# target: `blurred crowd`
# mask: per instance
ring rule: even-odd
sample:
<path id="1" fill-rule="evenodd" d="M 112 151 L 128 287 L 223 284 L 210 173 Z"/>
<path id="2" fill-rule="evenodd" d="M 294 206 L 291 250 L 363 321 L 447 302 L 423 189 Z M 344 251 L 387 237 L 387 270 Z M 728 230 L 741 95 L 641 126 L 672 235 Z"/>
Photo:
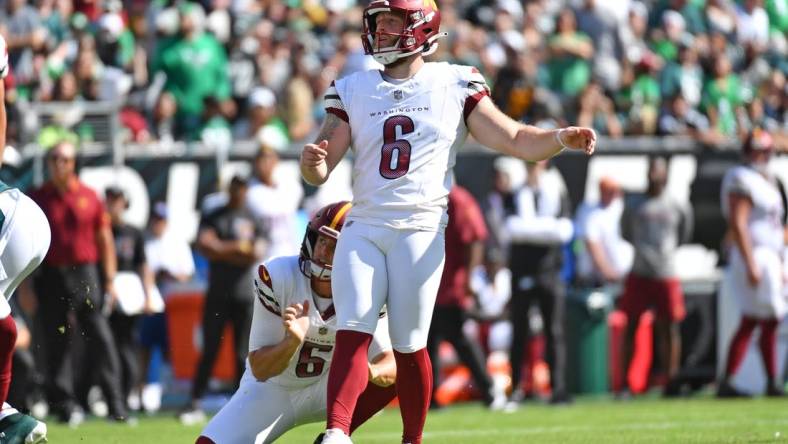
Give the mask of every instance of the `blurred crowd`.
<path id="1" fill-rule="evenodd" d="M 199 2 L 164 0 L 0 0 L 0 31 L 8 40 L 14 90 L 6 99 L 17 105 L 30 101 L 82 103 L 97 100 L 120 102 L 124 140 L 139 142 L 192 140 L 230 149 L 233 139 L 259 139 L 276 148 L 306 139 L 323 116 L 322 95 L 332 80 L 357 70 L 375 68 L 376 62 L 363 54 L 360 38 L 362 2 L 351 0 L 203 0 Z M 788 7 L 785 0 L 481 0 L 444 0 L 439 2 L 443 24 L 449 35 L 432 59 L 478 66 L 488 80 L 496 103 L 511 117 L 544 126 L 560 126 L 570 122 L 593 127 L 602 135 L 687 135 L 712 145 L 743 135 L 754 126 L 768 129 L 782 145 L 788 126 L 788 42 Z M 63 137 L 91 141 L 91 127 L 79 124 L 79 112 L 57 114 L 38 141 L 48 147 Z M 40 122 L 12 118 L 9 127 L 9 139 L 19 141 L 19 125 L 44 125 Z"/>

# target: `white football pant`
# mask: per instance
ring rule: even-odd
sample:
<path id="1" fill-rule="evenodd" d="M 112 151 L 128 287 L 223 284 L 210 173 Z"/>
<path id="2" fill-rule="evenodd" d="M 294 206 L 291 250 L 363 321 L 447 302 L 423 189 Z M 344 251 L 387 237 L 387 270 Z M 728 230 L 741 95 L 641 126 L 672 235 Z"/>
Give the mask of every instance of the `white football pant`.
<path id="1" fill-rule="evenodd" d="M 344 225 L 334 256 L 332 276 L 332 291 L 337 314 L 337 328 L 373 334 L 381 311 L 386 304 L 389 319 L 389 332 L 394 350 L 404 353 L 411 353 L 425 347 L 444 264 L 445 252 L 445 238 L 443 232 L 394 229 L 351 221 Z"/>
<path id="2" fill-rule="evenodd" d="M 227 404 L 213 417 L 201 435 L 209 438 L 217 444 L 253 443 L 260 444 L 273 442 L 290 429 L 308 423 L 326 421 L 326 399 L 328 375 L 327 371 L 315 384 L 303 388 L 289 389 L 273 383 L 257 381 L 252 374 L 247 363 L 247 367 L 238 389 Z"/>
<path id="3" fill-rule="evenodd" d="M 0 295 L 0 319 L 7 317 L 10 313 L 10 308 L 7 301 L 21 282 L 42 262 L 49 248 L 51 237 L 50 226 L 44 213 L 34 201 L 17 189 L 11 189 L 0 193 L 0 209 L 4 217 L 0 234 Z"/>

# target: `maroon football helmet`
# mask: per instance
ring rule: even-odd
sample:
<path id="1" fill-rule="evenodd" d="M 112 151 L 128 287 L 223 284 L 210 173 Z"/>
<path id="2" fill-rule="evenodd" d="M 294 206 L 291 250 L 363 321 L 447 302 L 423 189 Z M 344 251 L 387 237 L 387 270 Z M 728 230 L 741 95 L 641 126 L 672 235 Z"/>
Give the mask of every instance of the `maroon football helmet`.
<path id="1" fill-rule="evenodd" d="M 339 201 L 325 206 L 315 213 L 308 224 L 301 246 L 299 257 L 299 263 L 301 271 L 306 276 L 326 281 L 331 279 L 332 264 L 326 264 L 312 257 L 320 234 L 338 240 L 339 234 L 343 227 L 348 213 L 353 204 L 347 201 Z"/>
<path id="2" fill-rule="evenodd" d="M 765 151 L 772 152 L 774 149 L 774 142 L 771 134 L 760 128 L 756 127 L 749 132 L 746 137 L 742 148 L 743 152 L 747 154 L 758 151 Z"/>
<path id="3" fill-rule="evenodd" d="M 437 49 L 437 39 L 448 34 L 439 32 L 440 22 L 440 13 L 434 0 L 374 0 L 363 11 L 363 29 L 362 40 L 366 55 L 372 55 L 379 62 L 385 65 L 392 63 L 400 58 L 421 52 L 428 56 Z M 383 48 L 379 47 L 380 37 L 383 33 L 377 31 L 375 17 L 380 12 L 399 12 L 404 14 L 404 28 L 398 33 L 384 33 L 388 35 L 394 35 L 399 37 L 393 46 Z"/>

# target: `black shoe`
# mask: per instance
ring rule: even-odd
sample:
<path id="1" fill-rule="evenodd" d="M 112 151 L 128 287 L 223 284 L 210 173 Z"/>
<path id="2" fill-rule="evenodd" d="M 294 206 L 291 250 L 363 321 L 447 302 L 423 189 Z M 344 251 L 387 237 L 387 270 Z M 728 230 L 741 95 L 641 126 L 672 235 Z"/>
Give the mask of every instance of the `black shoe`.
<path id="1" fill-rule="evenodd" d="M 85 415 L 83 410 L 79 407 L 74 406 L 70 406 L 62 409 L 56 415 L 58 422 L 65 423 L 71 428 L 75 428 L 82 424 L 85 419 Z"/>
<path id="2" fill-rule="evenodd" d="M 667 398 L 678 397 L 682 395 L 682 386 L 681 382 L 677 379 L 672 379 L 664 386 L 662 395 Z"/>
<path id="3" fill-rule="evenodd" d="M 109 415 L 107 419 L 110 422 L 116 424 L 122 424 L 130 426 L 137 426 L 139 422 L 137 418 L 126 415 Z"/>
<path id="4" fill-rule="evenodd" d="M 320 433 L 316 438 L 313 443 L 314 444 L 321 444 L 323 440 L 325 433 Z"/>
<path id="5" fill-rule="evenodd" d="M 767 386 L 766 393 L 765 393 L 767 397 L 782 397 L 786 396 L 786 394 L 783 388 L 778 385 L 774 384 L 768 384 Z"/>
<path id="6" fill-rule="evenodd" d="M 435 411 L 444 409 L 445 407 L 433 399 L 430 403 L 429 410 Z"/>
<path id="7" fill-rule="evenodd" d="M 750 398 L 752 395 L 740 391 L 733 386 L 729 381 L 725 380 L 720 383 L 717 390 L 717 394 L 716 394 L 718 398 Z"/>
<path id="8" fill-rule="evenodd" d="M 571 396 L 564 392 L 557 392 L 552 395 L 549 401 L 549 404 L 554 405 L 569 405 L 573 403 Z"/>

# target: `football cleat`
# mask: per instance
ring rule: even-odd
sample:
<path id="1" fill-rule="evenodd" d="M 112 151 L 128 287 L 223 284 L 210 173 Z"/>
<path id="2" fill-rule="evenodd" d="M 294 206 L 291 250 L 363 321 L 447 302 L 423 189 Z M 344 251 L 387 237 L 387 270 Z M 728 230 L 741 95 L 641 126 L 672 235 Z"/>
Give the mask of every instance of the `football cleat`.
<path id="1" fill-rule="evenodd" d="M 352 444 L 350 437 L 345 434 L 342 430 L 336 429 L 330 429 L 323 433 L 323 438 L 320 444 Z"/>
<path id="2" fill-rule="evenodd" d="M 13 413 L 0 421 L 0 444 L 37 444 L 47 442 L 47 428 L 45 423 L 41 422 L 30 416 L 19 413 Z"/>
<path id="3" fill-rule="evenodd" d="M 718 387 L 716 396 L 719 398 L 747 398 L 751 397 L 750 395 L 737 389 L 729 382 L 729 381 L 725 380 L 720 383 Z"/>

